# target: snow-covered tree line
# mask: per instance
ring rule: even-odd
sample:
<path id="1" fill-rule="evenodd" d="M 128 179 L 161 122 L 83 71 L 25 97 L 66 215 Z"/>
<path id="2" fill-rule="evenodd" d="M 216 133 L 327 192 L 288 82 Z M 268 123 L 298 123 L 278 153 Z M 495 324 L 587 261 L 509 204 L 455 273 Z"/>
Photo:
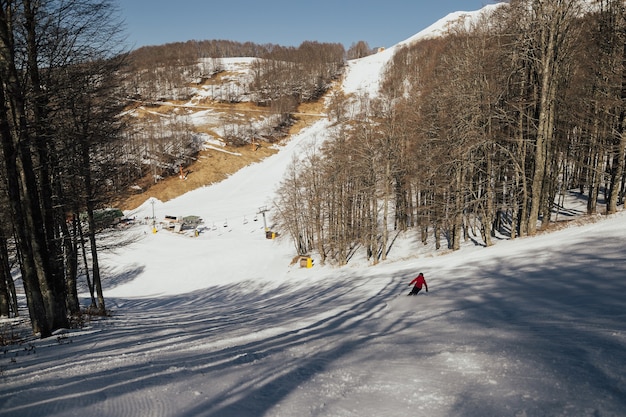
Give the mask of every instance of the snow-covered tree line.
<path id="1" fill-rule="evenodd" d="M 163 99 L 178 100 L 188 100 L 193 90 L 191 86 L 199 80 L 206 80 L 225 70 L 221 62 L 221 58 L 246 57 L 263 57 L 279 46 L 273 44 L 261 45 L 250 42 L 238 42 L 226 40 L 191 40 L 186 42 L 175 42 L 162 45 L 144 46 L 130 52 L 128 58 L 128 64 L 124 73 L 124 81 L 127 92 L 134 97 L 147 101 Z M 235 97 L 224 97 L 223 101 L 235 100 Z"/>
<path id="2" fill-rule="evenodd" d="M 444 240 L 450 249 L 458 249 L 462 239 L 478 239 L 488 246 L 497 232 L 514 237 L 534 234 L 551 223 L 554 204 L 559 204 L 567 190 L 575 189 L 588 198 L 588 213 L 595 213 L 602 202 L 607 213 L 615 212 L 624 201 L 624 159 L 625 153 L 624 116 L 626 108 L 626 11 L 622 0 L 581 1 L 577 0 L 515 0 L 478 20 L 451 26 L 446 36 L 421 41 L 397 51 L 377 99 L 360 96 L 360 116 L 346 118 L 346 98 L 338 97 L 331 110 L 336 122 L 334 139 L 293 165 L 290 175 L 283 180 L 278 205 L 280 226 L 290 233 L 299 253 L 318 252 L 322 261 L 345 264 L 356 251 L 362 248 L 373 262 L 384 259 L 396 232 L 414 230 L 424 244 L 434 237 L 436 247 Z"/>
<path id="3" fill-rule="evenodd" d="M 332 81 L 337 78 L 343 66 L 345 52 L 342 44 L 329 44 L 313 42 L 303 42 L 298 48 L 290 47 L 275 48 L 256 62 L 253 70 L 254 74 L 253 84 L 255 93 L 254 100 L 257 104 L 271 103 L 285 97 L 291 98 L 294 104 L 315 100 L 328 90 Z"/>
<path id="4" fill-rule="evenodd" d="M 296 47 L 285 47 L 273 44 L 259 45 L 250 42 L 240 43 L 229 41 L 216 40 L 212 41 L 191 41 L 139 48 L 129 54 L 129 66 L 124 75 L 126 87 L 129 94 L 145 101 L 166 100 L 188 100 L 193 93 L 193 85 L 213 77 L 224 71 L 220 59 L 230 57 L 250 57 L 257 58 L 253 67 L 253 75 L 249 81 L 241 80 L 247 84 L 241 88 L 242 94 L 217 98 L 224 102 L 252 101 L 258 105 L 270 105 L 287 97 L 292 98 L 294 104 L 315 99 L 328 88 L 331 81 L 337 77 L 343 65 L 345 54 L 344 47 L 340 44 L 307 41 Z"/>

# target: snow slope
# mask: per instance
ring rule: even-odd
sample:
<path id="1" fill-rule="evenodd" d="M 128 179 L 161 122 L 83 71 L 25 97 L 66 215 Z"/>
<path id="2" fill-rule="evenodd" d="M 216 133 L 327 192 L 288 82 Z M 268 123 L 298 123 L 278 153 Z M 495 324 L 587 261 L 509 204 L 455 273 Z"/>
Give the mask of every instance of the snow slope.
<path id="1" fill-rule="evenodd" d="M 449 14 L 413 36 L 393 46 L 375 54 L 361 59 L 350 61 L 348 63 L 347 75 L 343 85 L 344 92 L 348 94 L 357 94 L 366 95 L 370 97 L 377 97 L 383 72 L 387 63 L 393 56 L 396 50 L 402 47 L 407 46 L 422 40 L 445 35 L 454 25 L 463 24 L 467 26 L 484 15 L 488 15 L 494 11 L 497 7 L 502 7 L 503 3 L 488 5 L 477 11 L 461 11 Z"/>
<path id="2" fill-rule="evenodd" d="M 103 254 L 107 303 L 114 316 L 58 336 L 7 348 L 0 359 L 0 416 L 190 416 L 240 417 L 253 416 L 521 416 L 621 416 L 626 408 L 626 269 L 626 212 L 538 237 L 497 242 L 494 247 L 466 246 L 460 251 L 433 257 L 410 235 L 402 237 L 387 261 L 373 268 L 360 261 L 342 269 L 316 265 L 310 270 L 290 264 L 295 252 L 288 240 L 266 240 L 259 208 L 266 206 L 266 223 L 271 227 L 272 195 L 289 162 L 325 137 L 328 126 L 324 119 L 288 142 L 275 156 L 240 171 L 219 184 L 199 189 L 166 203 L 151 200 L 131 215 L 138 217 L 200 215 L 206 222 L 198 237 L 160 230 L 154 235 L 150 221 L 130 229 L 125 236 L 137 238 L 122 249 Z M 344 86 L 373 86 L 385 60 L 378 56 L 353 62 Z M 420 271 L 426 275 L 430 292 L 407 298 L 408 282 Z"/>

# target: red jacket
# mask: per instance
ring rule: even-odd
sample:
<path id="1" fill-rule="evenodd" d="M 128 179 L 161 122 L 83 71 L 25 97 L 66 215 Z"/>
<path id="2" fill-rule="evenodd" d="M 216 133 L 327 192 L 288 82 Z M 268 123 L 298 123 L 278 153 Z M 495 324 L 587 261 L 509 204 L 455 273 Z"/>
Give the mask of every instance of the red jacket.
<path id="1" fill-rule="evenodd" d="M 427 292 L 428 291 L 428 287 L 424 277 L 422 273 L 415 278 L 413 279 L 409 285 L 416 283 L 414 285 L 421 289 L 423 284 Z"/>

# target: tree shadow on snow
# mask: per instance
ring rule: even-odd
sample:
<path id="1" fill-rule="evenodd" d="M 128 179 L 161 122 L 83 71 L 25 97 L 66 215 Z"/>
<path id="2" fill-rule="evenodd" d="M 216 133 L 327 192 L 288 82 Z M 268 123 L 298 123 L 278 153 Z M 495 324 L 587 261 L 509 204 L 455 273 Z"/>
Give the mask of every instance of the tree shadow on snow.
<path id="1" fill-rule="evenodd" d="M 258 416 L 272 408 L 301 384 L 325 369 L 333 361 L 350 354 L 367 340 L 369 332 L 380 332 L 372 318 L 387 306 L 381 300 L 398 291 L 391 282 L 377 294 L 364 298 L 357 285 L 352 288 L 338 282 L 314 291 L 309 287 L 284 285 L 269 291 L 253 285 L 229 285 L 179 296 L 148 299 L 112 300 L 117 313 L 103 324 L 105 329 L 92 335 L 82 335 L 71 344 L 60 347 L 70 359 L 75 350 L 85 362 L 78 366 L 90 369 L 89 363 L 100 361 L 107 363 L 100 371 L 70 372 L 75 362 L 61 360 L 54 354 L 36 359 L 37 368 L 55 367 L 54 382 L 45 377 L 30 379 L 30 370 L 25 362 L 21 363 L 23 371 L 12 374 L 12 383 L 0 388 L 0 415 L 16 415 L 38 415 L 47 411 L 53 406 L 55 410 L 78 410 L 105 402 L 118 413 L 156 413 L 181 416 Z M 209 398 L 196 400 L 192 408 L 169 413 L 154 408 L 160 403 L 135 397 L 148 392 L 158 392 L 173 381 L 182 381 L 209 376 L 246 374 L 245 381 L 240 383 L 224 382 L 224 388 L 210 393 Z M 306 355 L 291 355 L 304 344 L 318 346 L 315 350 L 306 347 Z M 90 358 L 82 358 L 88 345 Z M 124 399 L 134 392 L 134 400 Z M 384 332 L 402 331 L 402 327 Z"/>
<path id="2" fill-rule="evenodd" d="M 366 279 L 346 270 L 314 287 L 288 283 L 271 289 L 255 282 L 221 286 L 183 295 L 146 299 L 108 299 L 117 312 L 92 334 L 77 336 L 71 344 L 44 348 L 61 352 L 18 358 L 0 387 L 0 415 L 50 415 L 51 406 L 65 414 L 107 404 L 109 415 L 161 415 L 221 417 L 263 416 L 317 376 L 329 372 L 341 358 L 349 358 L 372 342 L 393 344 L 395 352 L 410 364 L 417 358 L 425 358 L 411 373 L 422 379 L 440 375 L 446 360 L 435 360 L 444 353 L 487 357 L 479 375 L 459 372 L 442 383 L 440 389 L 455 399 L 447 415 L 556 415 L 585 406 L 581 415 L 618 415 L 626 406 L 626 347 L 624 343 L 626 300 L 626 264 L 623 260 L 623 242 L 604 242 L 602 250 L 580 244 L 513 254 L 487 265 L 475 260 L 434 272 L 448 277 L 430 280 L 431 294 L 406 298 L 408 280 L 415 270 L 398 271 L 394 277 L 374 275 Z M 169 393 L 159 400 L 159 392 L 197 386 L 197 393 L 181 392 L 181 404 L 164 403 L 174 397 Z M 113 279 L 118 285 L 132 278 L 136 270 Z M 419 300 L 419 310 L 407 300 Z M 432 360 L 432 370 L 422 368 Z M 55 372 L 37 372 L 51 367 Z M 379 354 L 376 347 L 367 354 Z M 427 386 L 438 382 L 425 380 Z"/>
<path id="3" fill-rule="evenodd" d="M 626 409 L 626 347 L 623 335 L 626 330 L 626 265 L 622 242 L 605 242 L 601 251 L 587 244 L 564 245 L 559 248 L 537 249 L 535 253 L 526 251 L 521 255 L 528 260 L 501 259 L 497 266 L 482 266 L 477 262 L 469 262 L 463 267 L 478 279 L 448 285 L 445 291 L 467 295 L 454 297 L 457 301 L 451 310 L 463 313 L 458 319 L 464 327 L 463 349 L 487 355 L 494 362 L 486 365 L 487 373 L 498 375 L 492 383 L 472 384 L 459 393 L 454 409 L 454 415 L 560 415 L 570 409 L 576 410 L 577 415 L 617 415 Z M 515 268 L 506 267 L 511 261 Z"/>

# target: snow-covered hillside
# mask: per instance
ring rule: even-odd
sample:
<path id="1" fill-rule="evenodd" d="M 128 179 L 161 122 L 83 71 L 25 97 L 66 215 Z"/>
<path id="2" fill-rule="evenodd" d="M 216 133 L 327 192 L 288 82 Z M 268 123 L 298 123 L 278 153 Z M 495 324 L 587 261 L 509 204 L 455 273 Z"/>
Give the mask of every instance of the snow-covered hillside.
<path id="1" fill-rule="evenodd" d="M 359 94 L 366 95 L 370 97 L 377 97 L 380 86 L 380 83 L 385 66 L 399 48 L 410 45 L 421 40 L 445 35 L 452 27 L 461 24 L 468 26 L 482 16 L 491 14 L 497 7 L 502 7 L 503 3 L 488 5 L 481 9 L 476 11 L 461 11 L 449 14 L 413 36 L 399 43 L 376 54 L 357 60 L 349 62 L 346 79 L 343 86 L 344 93 L 353 94 Z"/>
<path id="2" fill-rule="evenodd" d="M 491 248 L 469 245 L 458 252 L 434 255 L 410 234 L 398 239 L 387 260 L 374 268 L 358 260 L 342 269 L 316 265 L 309 269 L 291 263 L 296 252 L 288 239 L 266 239 L 265 226 L 272 228 L 273 194 L 289 163 L 326 137 L 329 122 L 322 119 L 287 142 L 276 155 L 240 171 L 219 184 L 198 189 L 165 203 L 151 199 L 129 216 L 149 220 L 128 229 L 124 237 L 136 237 L 136 242 L 102 255 L 106 300 L 113 316 L 51 338 L 8 347 L 0 357 L 0 416 L 213 416 L 218 417 L 291 416 L 619 416 L 626 407 L 626 261 L 626 212 L 537 237 L 498 242 Z M 343 85 L 346 90 L 375 89 L 390 51 L 352 62 Z M 198 215 L 205 220 L 198 233 L 151 232 L 153 217 Z M 419 271 L 425 274 L 430 292 L 407 298 L 408 283 Z M 570 195 L 570 217 L 580 211 L 576 194 Z"/>

